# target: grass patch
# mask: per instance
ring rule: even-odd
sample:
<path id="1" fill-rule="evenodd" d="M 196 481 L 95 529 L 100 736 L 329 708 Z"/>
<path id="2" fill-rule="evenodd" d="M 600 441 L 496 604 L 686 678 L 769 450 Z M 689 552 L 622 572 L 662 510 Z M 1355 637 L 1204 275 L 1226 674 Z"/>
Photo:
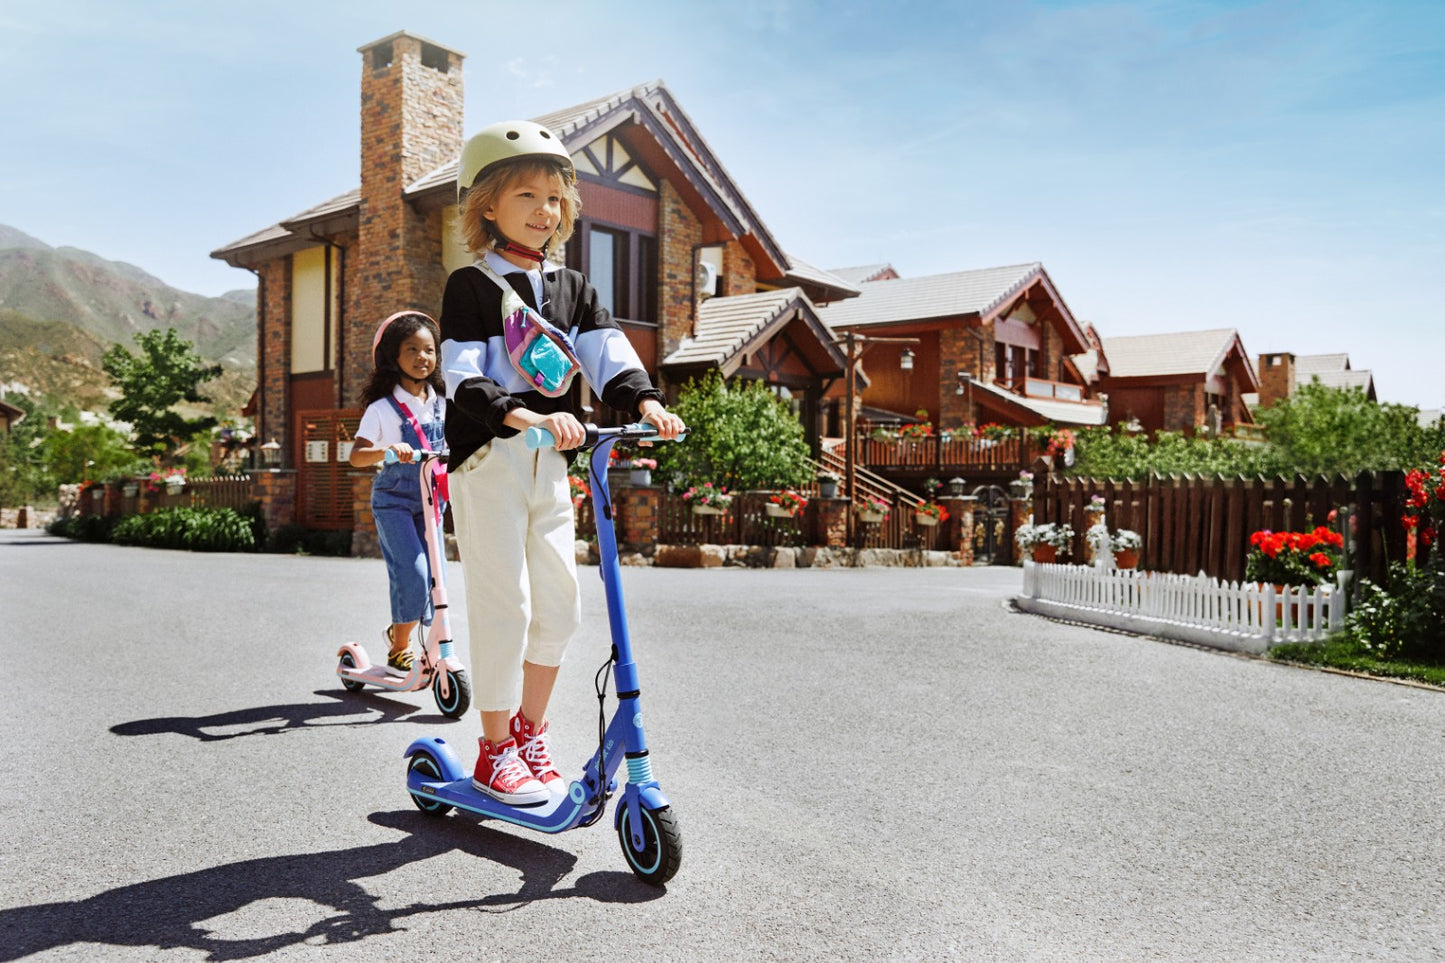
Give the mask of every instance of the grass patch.
<path id="1" fill-rule="evenodd" d="M 1320 643 L 1292 643 L 1275 646 L 1269 650 L 1268 657 L 1274 661 L 1330 667 L 1380 677 L 1409 679 L 1445 688 L 1445 666 L 1381 660 L 1364 651 L 1345 633 L 1339 633 Z"/>

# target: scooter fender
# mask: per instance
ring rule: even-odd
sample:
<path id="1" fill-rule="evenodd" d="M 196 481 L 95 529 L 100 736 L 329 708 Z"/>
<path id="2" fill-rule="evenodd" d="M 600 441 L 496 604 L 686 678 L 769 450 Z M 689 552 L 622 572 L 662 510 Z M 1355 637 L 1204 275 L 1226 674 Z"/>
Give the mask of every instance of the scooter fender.
<path id="1" fill-rule="evenodd" d="M 419 752 L 426 752 L 434 758 L 442 770 L 444 781 L 452 782 L 464 778 L 470 778 L 470 774 L 450 745 L 441 737 L 422 737 L 413 741 L 404 754 L 409 759 Z"/>
<path id="2" fill-rule="evenodd" d="M 336 653 L 338 658 L 349 653 L 352 657 L 355 671 L 363 672 L 371 667 L 371 663 L 363 647 L 355 643 L 344 643 Z"/>
<path id="3" fill-rule="evenodd" d="M 640 804 L 641 808 L 649 811 L 661 809 L 670 806 L 670 802 L 662 792 L 659 787 L 654 784 L 633 791 L 630 784 L 625 791 L 625 798 L 629 805 L 614 807 L 614 829 L 619 828 L 624 809 L 632 811 L 634 807 L 630 804 L 635 798 Z"/>

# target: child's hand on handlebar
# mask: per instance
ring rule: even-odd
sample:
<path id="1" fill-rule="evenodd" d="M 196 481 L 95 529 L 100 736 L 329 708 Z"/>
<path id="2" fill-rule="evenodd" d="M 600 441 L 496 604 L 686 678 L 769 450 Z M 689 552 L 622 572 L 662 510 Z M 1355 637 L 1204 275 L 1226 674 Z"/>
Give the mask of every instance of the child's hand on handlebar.
<path id="1" fill-rule="evenodd" d="M 549 431 L 555 440 L 554 448 L 558 451 L 567 451 L 580 447 L 586 440 L 586 430 L 580 421 L 573 415 L 567 412 L 558 412 L 543 417 L 535 426 Z"/>
<path id="2" fill-rule="evenodd" d="M 395 455 L 398 462 L 404 463 L 408 463 L 415 459 L 415 450 L 407 442 L 399 442 L 391 445 L 388 449 Z"/>
<path id="3" fill-rule="evenodd" d="M 661 439 L 672 441 L 687 430 L 684 422 L 681 417 L 669 411 L 660 403 L 653 399 L 648 399 L 643 404 L 640 412 L 643 420 L 654 426 L 657 430 L 657 434 Z M 642 442 L 643 445 L 650 445 L 650 442 Z"/>

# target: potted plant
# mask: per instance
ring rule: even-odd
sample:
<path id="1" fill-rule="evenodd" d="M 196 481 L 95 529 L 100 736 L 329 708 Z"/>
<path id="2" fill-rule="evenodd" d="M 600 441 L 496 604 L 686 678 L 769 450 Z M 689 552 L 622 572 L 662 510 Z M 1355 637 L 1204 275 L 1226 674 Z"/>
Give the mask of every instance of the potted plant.
<path id="1" fill-rule="evenodd" d="M 1038 525 L 1025 523 L 1016 530 L 1015 539 L 1020 548 L 1031 553 L 1035 562 L 1055 562 L 1059 555 L 1067 555 L 1070 542 L 1075 534 L 1071 526 L 1052 523 Z"/>
<path id="2" fill-rule="evenodd" d="M 918 525 L 932 527 L 948 519 L 949 515 L 947 511 L 942 505 L 935 502 L 926 502 L 917 506 L 915 510 L 915 520 Z"/>
<path id="3" fill-rule="evenodd" d="M 840 479 L 838 475 L 831 472 L 825 471 L 820 473 L 816 476 L 819 489 L 819 496 L 822 498 L 833 498 L 837 497 L 838 486 Z"/>
<path id="4" fill-rule="evenodd" d="M 891 504 L 886 500 L 876 496 L 867 496 L 857 507 L 858 518 L 865 523 L 880 523 L 887 518 L 891 510 Z"/>
<path id="5" fill-rule="evenodd" d="M 768 515 L 774 517 L 794 517 L 806 507 L 808 501 L 801 493 L 788 489 L 773 494 L 769 497 L 769 501 L 765 504 L 765 509 Z"/>
<path id="6" fill-rule="evenodd" d="M 1308 532 L 1275 532 L 1263 530 L 1252 533 L 1249 540 L 1251 548 L 1246 564 L 1245 580 L 1282 587 L 1318 584 L 1333 579 L 1339 552 L 1343 546 L 1343 536 L 1322 525 Z"/>
<path id="7" fill-rule="evenodd" d="M 1015 498 L 1025 499 L 1031 496 L 1033 487 L 1033 473 L 1024 469 L 1019 474 L 1018 478 L 1009 483 L 1012 493 Z"/>
<path id="8" fill-rule="evenodd" d="M 1125 529 L 1117 529 L 1111 537 L 1111 548 L 1113 552 L 1116 569 L 1134 569 L 1138 567 L 1139 557 L 1142 546 L 1142 536 L 1133 530 Z"/>
<path id="9" fill-rule="evenodd" d="M 690 487 L 683 492 L 682 499 L 691 506 L 693 513 L 699 515 L 723 515 L 732 502 L 733 495 L 728 493 L 724 486 L 714 486 L 712 482 L 706 482 L 700 485 Z"/>
<path id="10" fill-rule="evenodd" d="M 643 457 L 634 457 L 629 461 L 630 477 L 630 483 L 636 487 L 651 486 L 651 471 L 657 468 L 657 463 L 655 459 Z"/>

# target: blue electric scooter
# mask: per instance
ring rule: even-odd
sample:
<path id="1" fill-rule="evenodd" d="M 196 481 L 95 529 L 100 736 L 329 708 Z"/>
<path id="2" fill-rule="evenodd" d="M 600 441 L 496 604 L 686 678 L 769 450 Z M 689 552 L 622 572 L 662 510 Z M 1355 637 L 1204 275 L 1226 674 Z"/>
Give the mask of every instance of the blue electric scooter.
<path id="1" fill-rule="evenodd" d="M 654 778 L 643 729 L 637 668 L 634 662 L 624 608 L 607 468 L 611 451 L 616 445 L 658 440 L 653 427 L 644 423 L 615 428 L 587 425 L 584 448 L 591 448 L 589 467 L 594 502 L 600 561 L 613 645 L 610 661 L 618 703 L 601 736 L 599 747 L 565 795 L 553 795 L 548 802 L 528 807 L 508 805 L 473 787 L 471 773 L 447 741 L 438 737 L 419 738 L 408 747 L 407 788 L 416 806 L 426 814 L 440 816 L 455 808 L 544 832 L 557 833 L 597 823 L 617 785 L 615 775 L 625 757 L 628 780 L 613 820 L 628 867 L 645 883 L 661 886 L 673 877 L 681 864 L 682 842 L 677 819 Z M 550 447 L 555 443 L 551 433 L 534 427 L 527 432 L 526 442 L 530 448 Z M 598 700 L 606 700 L 606 664 L 599 673 Z"/>

